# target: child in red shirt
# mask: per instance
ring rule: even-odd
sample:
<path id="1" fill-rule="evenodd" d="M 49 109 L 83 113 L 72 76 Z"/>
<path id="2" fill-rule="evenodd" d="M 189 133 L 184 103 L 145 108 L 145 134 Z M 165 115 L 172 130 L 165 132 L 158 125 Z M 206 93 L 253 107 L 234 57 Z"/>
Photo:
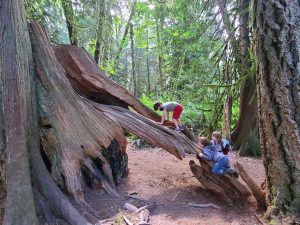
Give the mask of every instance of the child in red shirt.
<path id="1" fill-rule="evenodd" d="M 163 123 L 165 119 L 165 115 L 167 117 L 166 120 L 169 120 L 169 112 L 173 112 L 172 119 L 173 123 L 174 123 L 176 128 L 174 129 L 177 131 L 182 131 L 183 129 L 182 125 L 181 127 L 180 119 L 179 119 L 183 110 L 183 106 L 180 104 L 176 102 L 169 102 L 163 103 L 159 102 L 155 102 L 153 106 L 155 111 L 156 111 L 159 109 L 161 111 L 163 111 L 162 119 L 160 124 L 164 124 Z"/>

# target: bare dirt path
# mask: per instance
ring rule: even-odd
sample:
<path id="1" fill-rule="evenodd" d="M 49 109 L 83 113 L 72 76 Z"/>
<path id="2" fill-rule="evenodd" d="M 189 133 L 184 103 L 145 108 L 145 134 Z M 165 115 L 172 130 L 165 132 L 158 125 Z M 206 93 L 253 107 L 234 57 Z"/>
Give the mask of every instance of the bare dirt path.
<path id="1" fill-rule="evenodd" d="M 215 225 L 250 225 L 261 224 L 255 215 L 256 205 L 253 197 L 249 197 L 248 201 L 238 202 L 234 206 L 230 207 L 220 201 L 212 194 L 206 191 L 193 176 L 189 168 L 189 160 L 194 159 L 191 155 L 180 161 L 162 149 L 156 148 L 145 148 L 139 149 L 129 145 L 127 151 L 129 158 L 129 165 L 130 171 L 128 177 L 123 179 L 117 188 L 119 192 L 123 197 L 133 192 L 137 192 L 142 197 L 155 205 L 150 209 L 150 224 L 155 225 L 204 225 L 208 224 Z M 94 190 L 88 189 L 85 194 L 87 202 L 100 214 L 103 219 L 107 218 L 116 217 L 115 221 L 110 224 L 124 224 L 122 218 L 117 219 L 121 214 L 122 208 L 125 202 L 128 202 L 139 207 L 147 203 L 132 199 L 118 199 L 110 196 L 102 190 Z M 242 163 L 245 168 L 257 183 L 260 185 L 264 179 L 264 171 L 261 159 L 245 158 L 240 157 L 235 159 Z M 186 205 L 191 202 L 202 203 L 200 204 L 211 203 L 221 206 L 221 209 L 205 208 L 191 208 Z"/>

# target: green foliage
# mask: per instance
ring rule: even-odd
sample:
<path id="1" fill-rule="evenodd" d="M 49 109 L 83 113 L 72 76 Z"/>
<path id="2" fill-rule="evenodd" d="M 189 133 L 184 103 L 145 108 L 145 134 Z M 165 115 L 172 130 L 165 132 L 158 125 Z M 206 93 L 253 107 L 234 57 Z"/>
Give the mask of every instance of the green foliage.
<path id="1" fill-rule="evenodd" d="M 153 107 L 154 101 L 150 98 L 144 94 L 143 94 L 141 98 L 140 99 L 141 102 L 148 107 L 148 108 L 153 109 Z"/>

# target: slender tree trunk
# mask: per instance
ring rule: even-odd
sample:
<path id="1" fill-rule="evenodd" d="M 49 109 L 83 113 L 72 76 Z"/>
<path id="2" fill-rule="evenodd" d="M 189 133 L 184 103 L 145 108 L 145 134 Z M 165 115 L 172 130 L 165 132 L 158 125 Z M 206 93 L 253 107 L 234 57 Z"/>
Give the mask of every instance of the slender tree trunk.
<path id="1" fill-rule="evenodd" d="M 34 224 L 38 224 L 35 212 L 35 207 L 32 190 L 29 164 L 28 151 L 29 140 L 27 140 L 28 127 L 27 126 L 27 117 L 30 113 L 28 105 L 30 101 L 30 97 L 35 94 L 30 92 L 33 84 L 32 61 L 31 49 L 26 22 L 24 6 L 22 1 L 14 0 L 1 2 L 0 13 L 0 76 L 1 110 L 0 117 L 1 131 L 0 142 L 5 150 L 5 171 L 0 171 L 5 174 L 7 196 L 5 206 L 4 224 L 22 224 L 26 225 Z"/>
<path id="2" fill-rule="evenodd" d="M 97 9 L 98 15 L 96 36 L 96 43 L 94 55 L 94 58 L 97 64 L 99 64 L 100 49 L 103 44 L 103 34 L 104 30 L 105 12 L 106 12 L 105 7 L 105 0 L 98 0 L 97 3 Z"/>
<path id="3" fill-rule="evenodd" d="M 163 65 L 163 61 L 162 56 L 163 52 L 162 47 L 162 39 L 161 35 L 162 30 L 161 28 L 162 26 L 160 25 L 161 21 L 157 20 L 156 25 L 157 38 L 158 48 L 158 69 L 159 77 L 160 91 L 163 90 L 163 69 L 162 71 Z"/>
<path id="4" fill-rule="evenodd" d="M 151 78 L 150 70 L 150 66 L 148 52 L 147 54 L 147 60 L 146 58 L 147 62 L 146 60 L 147 68 L 147 92 L 149 96 L 151 93 L 151 81 L 150 76 Z"/>
<path id="5" fill-rule="evenodd" d="M 149 32 L 147 28 L 147 48 L 146 55 L 147 53 L 146 59 L 147 75 L 147 92 L 149 96 L 151 93 L 151 81 L 150 76 L 151 78 L 150 69 L 149 54 Z"/>
<path id="6" fill-rule="evenodd" d="M 226 99 L 224 103 L 223 110 L 223 120 L 222 131 L 223 137 L 227 139 L 228 140 L 230 139 L 231 131 L 231 124 L 232 106 L 232 100 L 233 102 L 232 95 L 230 88 L 228 91 L 227 89 Z M 224 80 L 226 84 L 231 84 L 230 72 L 229 71 L 229 66 L 227 66 L 226 67 L 223 72 L 224 74 Z M 227 64 L 228 65 L 228 61 Z"/>
<path id="7" fill-rule="evenodd" d="M 135 59 L 136 57 L 136 84 L 137 82 L 136 86 L 137 90 L 136 89 L 137 95 L 137 97 L 140 98 L 142 90 L 141 85 L 141 59 L 140 61 L 141 57 L 141 55 L 145 52 L 141 52 L 141 49 L 138 49 L 137 47 L 136 52 L 137 53 Z"/>
<path id="8" fill-rule="evenodd" d="M 74 45 L 78 46 L 77 28 L 76 25 L 74 12 L 72 4 L 72 1 L 66 0 L 62 0 L 61 2 L 64 13 L 66 20 L 68 32 L 69 33 L 69 37 L 71 45 Z"/>
<path id="9" fill-rule="evenodd" d="M 138 97 L 137 87 L 137 83 L 135 67 L 135 59 L 134 42 L 134 36 L 133 25 L 134 24 L 130 23 L 130 32 L 131 48 L 131 58 L 132 70 L 132 74 L 133 90 L 134 96 Z"/>
<path id="10" fill-rule="evenodd" d="M 258 72 L 257 85 L 260 139 L 261 146 L 263 150 L 264 164 L 267 176 L 268 196 L 269 203 L 268 214 L 282 215 L 290 213 L 299 213 L 300 205 L 300 126 L 300 97 L 299 93 L 300 75 L 299 67 L 300 45 L 299 33 L 300 29 L 300 5 L 299 1 L 268 1 L 254 0 L 254 22 L 255 52 L 257 59 L 257 68 Z M 282 221 L 283 224 L 292 224 L 292 221 Z"/>
<path id="11" fill-rule="evenodd" d="M 228 95 L 224 103 L 223 114 L 223 124 L 222 131 L 223 137 L 227 139 L 228 140 L 230 139 L 231 127 L 230 128 L 231 123 L 232 105 L 232 96 L 230 95 Z"/>
<path id="12" fill-rule="evenodd" d="M 113 69 L 115 69 L 117 67 L 119 60 L 120 57 L 125 44 L 126 38 L 129 30 L 133 15 L 134 15 L 135 9 L 136 1 L 135 1 L 132 6 L 131 12 L 127 23 L 125 29 L 123 36 L 121 40 L 120 45 L 115 58 L 113 61 Z"/>

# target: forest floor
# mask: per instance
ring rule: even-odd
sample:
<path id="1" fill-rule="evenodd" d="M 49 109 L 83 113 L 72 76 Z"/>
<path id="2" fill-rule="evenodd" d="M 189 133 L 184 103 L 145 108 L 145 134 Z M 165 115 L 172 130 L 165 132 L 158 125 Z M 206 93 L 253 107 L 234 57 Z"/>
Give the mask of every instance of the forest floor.
<path id="1" fill-rule="evenodd" d="M 188 156 L 182 160 L 178 160 L 177 158 L 160 148 L 139 148 L 129 144 L 127 151 L 129 159 L 129 173 L 128 177 L 123 179 L 117 187 L 118 192 L 124 197 L 133 192 L 137 192 L 139 196 L 147 200 L 147 202 L 129 198 L 121 199 L 116 198 L 109 195 L 101 189 L 96 190 L 88 189 L 85 194 L 86 201 L 98 212 L 102 219 L 114 218 L 113 222 L 105 223 L 106 224 L 126 224 L 123 220 L 122 216 L 126 213 L 123 209 L 124 202 L 127 202 L 139 207 L 146 205 L 148 201 L 154 205 L 149 208 L 150 214 L 149 224 L 154 225 L 203 225 L 209 224 L 218 225 L 249 225 L 262 224 L 257 216 L 257 208 L 255 200 L 252 195 L 245 201 L 237 202 L 232 206 L 228 206 L 211 193 L 207 192 L 195 178 L 189 168 L 189 161 L 192 159 L 196 161 L 194 157 Z M 262 160 L 254 158 L 234 157 L 234 159 L 240 162 L 246 170 L 259 185 L 263 182 L 265 175 Z M 188 207 L 187 203 L 195 202 L 200 204 L 212 203 L 221 207 L 220 209 L 210 208 L 196 208 Z M 131 220 L 134 224 L 138 221 Z"/>

